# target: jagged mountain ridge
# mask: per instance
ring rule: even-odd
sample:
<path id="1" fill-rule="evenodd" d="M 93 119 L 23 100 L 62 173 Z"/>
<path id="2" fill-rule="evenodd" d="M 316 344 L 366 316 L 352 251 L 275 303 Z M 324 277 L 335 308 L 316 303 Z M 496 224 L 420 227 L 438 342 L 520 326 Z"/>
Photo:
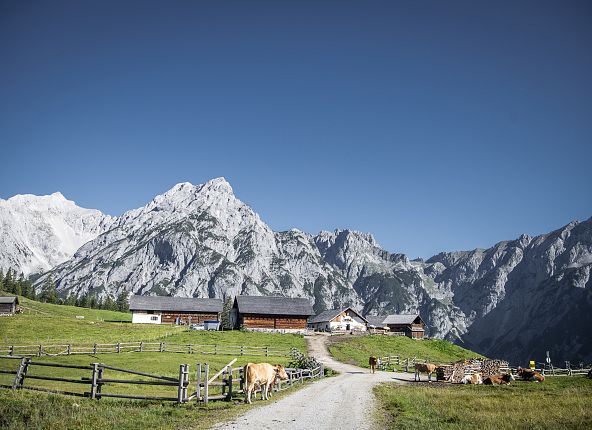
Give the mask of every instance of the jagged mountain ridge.
<path id="1" fill-rule="evenodd" d="M 25 275 L 44 272 L 71 258 L 77 249 L 82 245 L 110 228 L 114 218 L 92 209 L 85 209 L 66 199 L 58 192 L 47 196 L 17 195 L 6 200 L 0 199 L 0 270 L 6 272 L 9 268 Z"/>
<path id="2" fill-rule="evenodd" d="M 380 248 L 371 235 L 345 230 L 310 235 L 294 229 L 286 232 L 273 232 L 253 210 L 235 197 L 231 187 L 224 179 L 219 178 L 202 185 L 179 184 L 141 208 L 130 211 L 113 221 L 110 229 L 81 247 L 71 259 L 54 268 L 52 275 L 57 281 L 61 294 L 91 292 L 114 295 L 123 289 L 136 293 L 220 297 L 239 294 L 277 294 L 312 298 L 316 311 L 349 304 L 363 310 L 364 314 L 419 311 L 427 322 L 429 335 L 464 343 L 482 353 L 523 361 L 526 354 L 540 354 L 541 346 L 559 355 L 574 351 L 580 359 L 592 360 L 590 336 L 582 326 L 590 312 L 591 220 L 571 224 L 554 232 L 534 238 L 523 236 L 516 240 L 501 242 L 487 250 L 441 253 L 425 261 L 410 261 L 404 254 L 392 254 Z M 568 342 L 560 337 L 564 326 L 573 327 Z M 553 310 L 553 316 L 536 311 L 538 306 L 548 314 L 554 303 L 560 303 L 561 311 Z M 553 344 L 536 341 L 539 333 L 547 333 Z M 559 300 L 549 300 L 559 292 Z M 538 290 L 546 292 L 538 299 Z"/>

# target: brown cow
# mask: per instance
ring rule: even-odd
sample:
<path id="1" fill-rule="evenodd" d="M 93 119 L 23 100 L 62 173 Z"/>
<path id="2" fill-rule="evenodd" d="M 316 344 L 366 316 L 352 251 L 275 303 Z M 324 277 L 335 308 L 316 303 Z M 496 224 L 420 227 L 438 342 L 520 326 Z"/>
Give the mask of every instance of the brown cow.
<path id="1" fill-rule="evenodd" d="M 517 372 L 519 377 L 526 381 L 543 382 L 545 379 L 544 375 L 543 375 L 539 372 L 531 369 L 518 367 Z"/>
<path id="2" fill-rule="evenodd" d="M 377 367 L 378 359 L 374 356 L 370 356 L 369 359 L 369 364 L 371 372 L 371 373 L 375 373 L 376 365 Z"/>
<path id="3" fill-rule="evenodd" d="M 483 382 L 482 375 L 479 373 L 475 373 L 470 375 L 466 375 L 462 378 L 461 383 L 466 384 L 471 384 L 476 385 L 483 384 Z"/>
<path id="4" fill-rule="evenodd" d="M 262 391 L 262 399 L 268 400 L 271 386 L 275 383 L 277 379 L 286 380 L 288 376 L 283 365 L 272 365 L 268 363 L 260 363 L 258 364 L 250 363 L 244 366 L 244 385 L 246 392 L 246 396 L 245 401 L 250 404 L 251 402 L 251 396 L 256 386 L 260 386 Z"/>
<path id="5" fill-rule="evenodd" d="M 424 363 L 416 363 L 415 366 L 415 375 L 414 380 L 417 381 L 417 380 L 421 381 L 420 377 L 420 373 L 427 373 L 428 377 L 428 381 L 431 382 L 431 375 L 436 369 L 436 365 L 434 364 L 428 363 L 422 364 Z"/>
<path id="6" fill-rule="evenodd" d="M 505 374 L 501 375 L 499 374 L 497 375 L 493 375 L 489 377 L 484 379 L 483 382 L 484 385 L 510 385 L 510 382 L 515 380 L 514 376 L 511 374 Z"/>

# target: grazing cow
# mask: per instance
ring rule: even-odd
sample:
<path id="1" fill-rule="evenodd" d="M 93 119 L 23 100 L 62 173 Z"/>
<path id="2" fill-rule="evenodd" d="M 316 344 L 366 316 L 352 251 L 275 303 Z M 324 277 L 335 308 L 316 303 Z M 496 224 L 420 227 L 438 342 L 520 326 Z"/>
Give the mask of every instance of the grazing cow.
<path id="1" fill-rule="evenodd" d="M 497 374 L 499 375 L 493 375 L 489 377 L 484 379 L 483 382 L 484 385 L 510 385 L 510 382 L 515 380 L 514 376 L 511 374 L 505 374 L 501 375 Z"/>
<path id="2" fill-rule="evenodd" d="M 369 364 L 371 372 L 371 373 L 375 373 L 376 365 L 377 367 L 378 360 L 376 357 L 372 356 L 370 356 L 369 359 Z"/>
<path id="3" fill-rule="evenodd" d="M 531 369 L 518 367 L 520 368 L 517 369 L 518 376 L 524 380 L 527 381 L 539 382 L 543 382 L 545 378 L 540 372 Z"/>
<path id="4" fill-rule="evenodd" d="M 416 363 L 415 366 L 415 375 L 414 380 L 417 381 L 421 381 L 420 377 L 420 373 L 427 373 L 428 377 L 428 381 L 431 382 L 431 374 L 436 371 L 436 366 L 435 364 L 427 363 L 424 364 L 420 363 Z"/>
<path id="5" fill-rule="evenodd" d="M 482 374 L 478 373 L 474 373 L 476 374 L 469 375 L 465 375 L 461 381 L 461 383 L 466 384 L 471 384 L 476 385 L 483 384 Z"/>
<path id="6" fill-rule="evenodd" d="M 260 386 L 262 391 L 262 399 L 268 400 L 270 387 L 279 379 L 284 380 L 289 379 L 285 369 L 282 365 L 272 365 L 268 363 L 261 363 L 257 364 L 249 363 L 244 366 L 244 384 L 246 391 L 246 396 L 245 401 L 250 404 L 251 402 L 251 396 L 257 385 Z"/>

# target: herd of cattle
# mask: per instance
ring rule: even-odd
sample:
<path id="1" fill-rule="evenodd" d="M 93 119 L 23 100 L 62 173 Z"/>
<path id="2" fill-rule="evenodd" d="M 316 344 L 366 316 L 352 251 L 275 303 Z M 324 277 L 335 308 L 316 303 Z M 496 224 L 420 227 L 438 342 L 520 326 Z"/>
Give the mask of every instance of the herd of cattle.
<path id="1" fill-rule="evenodd" d="M 474 373 L 466 376 L 460 381 L 464 384 L 472 384 L 477 385 L 481 384 L 488 385 L 509 385 L 511 381 L 515 380 L 514 374 L 509 373 L 493 375 L 483 378 L 481 373 Z M 527 368 L 523 368 L 519 367 L 517 370 L 518 377 L 525 381 L 543 382 L 545 378 L 540 372 Z M 435 364 L 427 363 L 415 363 L 415 381 L 421 381 L 420 373 L 426 373 L 428 376 L 428 381 L 431 381 L 431 375 L 435 372 L 437 367 Z"/>
<path id="2" fill-rule="evenodd" d="M 279 364 L 274 365 L 267 363 L 247 363 L 243 369 L 245 393 L 245 401 L 250 404 L 252 395 L 255 390 L 260 389 L 262 400 L 268 400 L 274 390 L 270 389 L 280 380 L 288 380 L 288 375 L 284 367 Z M 493 375 L 483 378 L 481 373 L 474 373 L 466 376 L 460 381 L 464 384 L 483 385 L 508 385 L 516 379 L 513 374 L 509 373 Z M 540 372 L 527 368 L 518 367 L 517 372 L 518 377 L 525 381 L 543 382 L 545 378 Z M 430 363 L 416 363 L 414 381 L 421 381 L 421 373 L 427 374 L 428 379 L 431 383 L 431 377 L 438 367 L 434 364 Z M 372 374 L 374 372 L 379 360 L 371 356 L 369 362 Z"/>

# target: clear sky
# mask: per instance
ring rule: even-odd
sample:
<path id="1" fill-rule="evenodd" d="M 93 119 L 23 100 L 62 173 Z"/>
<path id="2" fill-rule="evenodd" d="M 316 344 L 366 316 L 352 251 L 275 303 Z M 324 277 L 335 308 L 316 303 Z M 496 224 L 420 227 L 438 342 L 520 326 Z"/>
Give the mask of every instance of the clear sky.
<path id="1" fill-rule="evenodd" d="M 20 193 L 47 194 L 58 190 L 79 204 L 115 215 L 142 205 L 179 182 L 201 183 L 218 176 L 226 176 L 239 198 L 251 205 L 274 230 L 296 227 L 313 234 L 322 229 L 349 228 L 371 232 L 385 249 L 426 258 L 440 251 L 487 247 L 523 233 L 539 234 L 592 216 L 592 2 L 588 1 L 239 1 L 2 1 L 0 7 L 0 198 Z"/>

